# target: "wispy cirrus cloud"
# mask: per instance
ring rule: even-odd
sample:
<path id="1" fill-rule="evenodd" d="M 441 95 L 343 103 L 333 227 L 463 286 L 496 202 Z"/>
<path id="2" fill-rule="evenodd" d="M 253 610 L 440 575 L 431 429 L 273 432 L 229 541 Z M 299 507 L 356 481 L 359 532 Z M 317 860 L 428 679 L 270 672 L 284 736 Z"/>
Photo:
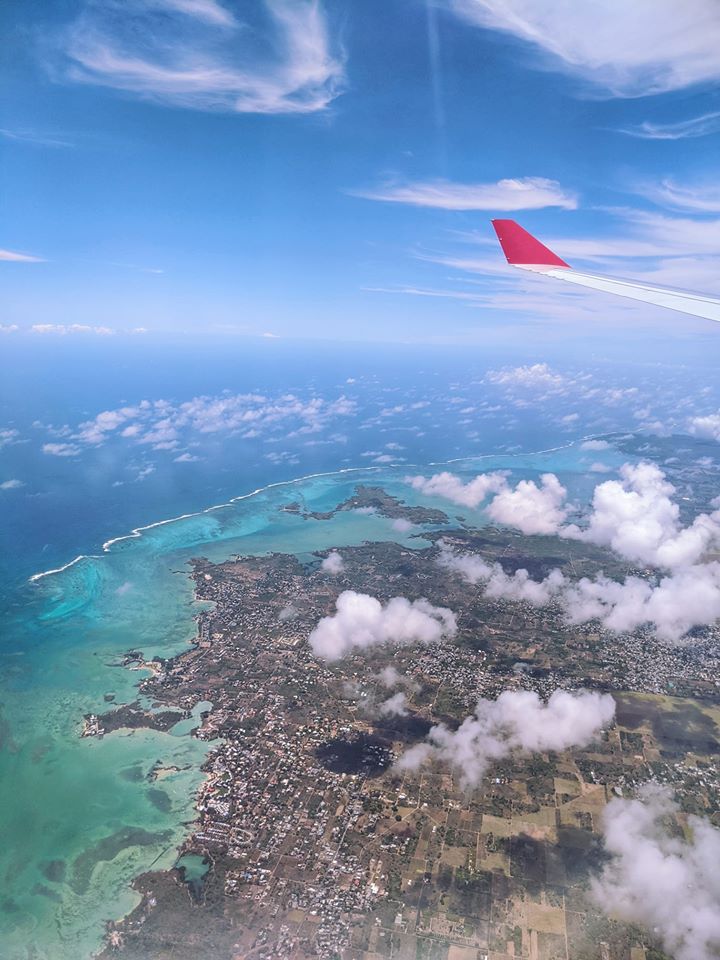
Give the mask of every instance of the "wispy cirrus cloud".
<path id="1" fill-rule="evenodd" d="M 541 177 L 505 178 L 497 182 L 483 183 L 459 183 L 441 179 L 411 182 L 404 184 L 389 184 L 376 188 L 349 191 L 355 196 L 373 200 L 448 210 L 467 211 L 476 210 L 499 211 L 513 211 L 557 207 L 565 209 L 576 209 L 578 204 L 577 197 L 554 180 Z"/>
<path id="2" fill-rule="evenodd" d="M 4 128 L 0 130 L 0 137 L 10 141 L 40 146 L 57 147 L 71 147 L 72 143 L 55 135 L 46 134 L 26 129 L 21 129 L 13 130 Z"/>
<path id="3" fill-rule="evenodd" d="M 0 249 L 0 261 L 11 262 L 34 263 L 46 262 L 43 258 L 29 254 L 4 249 Z"/>
<path id="4" fill-rule="evenodd" d="M 720 7 L 715 0 L 693 0 L 682 4 L 674 0 L 607 0 L 603 4 L 569 3 L 565 0 L 446 0 L 447 6 L 465 21 L 476 26 L 504 32 L 535 47 L 538 53 L 537 66 L 562 70 L 613 96 L 634 97 L 684 89 L 698 84 L 716 82 L 720 79 L 720 60 L 717 55 L 717 38 L 720 31 Z"/>
<path id="5" fill-rule="evenodd" d="M 666 178 L 658 183 L 645 184 L 638 189 L 640 193 L 655 203 L 671 209 L 701 214 L 714 213 L 720 213 L 720 187 L 715 183 L 680 184 L 671 178 Z"/>
<path id="6" fill-rule="evenodd" d="M 169 106 L 212 111 L 273 114 L 311 113 L 328 107 L 344 86 L 344 57 L 339 45 L 331 40 L 324 11 L 319 0 L 264 0 L 243 10 L 254 17 L 252 22 L 239 21 L 230 9 L 215 0 L 106 0 L 100 3 L 89 3 L 65 34 L 65 80 L 104 86 Z"/>
<path id="7" fill-rule="evenodd" d="M 648 120 L 634 126 L 619 128 L 618 132 L 642 139 L 665 140 L 675 140 L 695 138 L 706 136 L 720 132 L 720 112 L 712 112 L 685 120 L 668 123 L 655 123 Z"/>

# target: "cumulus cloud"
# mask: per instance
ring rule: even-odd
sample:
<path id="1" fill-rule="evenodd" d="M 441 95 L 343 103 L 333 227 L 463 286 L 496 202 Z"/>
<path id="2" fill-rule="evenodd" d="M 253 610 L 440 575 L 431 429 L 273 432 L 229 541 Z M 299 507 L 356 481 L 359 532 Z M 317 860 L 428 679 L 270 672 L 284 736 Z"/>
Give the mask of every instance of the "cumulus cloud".
<path id="1" fill-rule="evenodd" d="M 607 441 L 598 439 L 591 439 L 583 442 L 580 446 L 581 450 L 599 451 L 608 449 L 610 445 Z"/>
<path id="2" fill-rule="evenodd" d="M 406 752 L 396 765 L 401 769 L 415 769 L 431 757 L 446 762 L 457 771 L 464 787 L 478 787 L 491 763 L 516 753 L 532 753 L 562 750 L 577 746 L 585 746 L 598 736 L 614 719 L 615 703 L 611 695 L 585 691 L 573 692 L 556 689 L 545 704 L 534 691 L 504 691 L 495 701 L 479 699 L 474 715 L 466 718 L 457 730 L 452 731 L 442 723 L 432 728 L 426 742 L 417 745 Z"/>
<path id="3" fill-rule="evenodd" d="M 601 575 L 595 579 L 583 578 L 573 584 L 568 584 L 562 595 L 566 608 L 566 615 L 570 623 L 580 623 L 598 619 L 605 627 L 618 632 L 627 632 L 646 624 L 651 625 L 660 639 L 668 641 L 678 641 L 693 627 L 711 624 L 720 618 L 720 563 L 714 562 L 687 567 L 652 582 L 632 575 L 619 583 Z"/>
<path id="4" fill-rule="evenodd" d="M 414 488 L 468 506 L 478 506 L 490 492 L 495 495 L 484 511 L 495 522 L 514 527 L 527 535 L 551 534 L 609 547 L 625 559 L 660 568 L 674 569 L 698 563 L 708 551 L 720 544 L 720 506 L 711 513 L 700 513 L 689 526 L 681 526 L 679 505 L 671 499 L 676 490 L 658 466 L 649 462 L 621 465 L 618 479 L 605 481 L 594 488 L 591 510 L 583 526 L 565 523 L 569 510 L 566 504 L 567 491 L 554 473 L 542 474 L 538 482 L 523 479 L 512 488 L 502 473 L 481 474 L 467 484 L 451 473 L 441 473 L 430 478 L 416 477 L 407 478 Z M 597 465 L 602 472 L 605 465 Z"/>
<path id="5" fill-rule="evenodd" d="M 83 324 L 57 324 L 44 323 L 40 324 L 33 324 L 30 328 L 30 332 L 34 334 L 45 335 L 58 335 L 62 336 L 76 334 L 92 334 L 100 336 L 112 336 L 117 332 L 113 329 L 105 326 L 94 326 Z"/>
<path id="6" fill-rule="evenodd" d="M 424 599 L 412 601 L 402 597 L 395 597 L 383 606 L 376 598 L 353 591 L 344 591 L 337 599 L 335 613 L 322 619 L 309 636 L 309 643 L 316 656 L 331 661 L 335 661 L 356 650 L 382 644 L 433 643 L 454 635 L 457 629 L 456 619 L 452 611 L 447 608 L 434 606 Z"/>
<path id="7" fill-rule="evenodd" d="M 152 446 L 157 449 L 176 450 L 184 434 L 238 434 L 250 439 L 282 426 L 285 437 L 299 437 L 320 432 L 336 418 L 352 415 L 356 410 L 356 402 L 343 395 L 331 400 L 316 396 L 305 398 L 290 394 L 273 397 L 253 393 L 237 394 L 226 393 L 218 396 L 198 396 L 177 404 L 163 399 L 144 400 L 136 404 L 104 411 L 72 428 L 67 426 L 62 433 L 76 444 L 99 446 L 115 435 L 136 444 Z M 286 458 L 286 454 L 271 453 L 269 457 L 274 460 Z M 188 460 L 189 455 L 183 455 L 184 462 Z"/>
<path id="8" fill-rule="evenodd" d="M 567 516 L 568 511 L 564 504 L 567 492 L 555 475 L 550 473 L 541 475 L 539 484 L 529 480 L 520 480 L 514 489 L 507 488 L 497 494 L 486 510 L 488 516 L 496 522 L 517 528 L 526 535 L 539 534 L 553 534 L 559 531 Z"/>
<path id="9" fill-rule="evenodd" d="M 681 527 L 679 506 L 670 499 L 675 489 L 656 464 L 642 462 L 638 464 L 624 464 L 620 469 L 620 479 L 607 481 L 597 486 L 593 494 L 592 509 L 587 525 L 582 528 L 572 524 L 561 531 L 563 536 L 609 547 L 625 558 L 652 566 L 672 569 L 697 563 L 710 547 L 720 542 L 720 509 L 711 514 L 700 514 L 689 527 Z"/>
<path id="10" fill-rule="evenodd" d="M 18 442 L 20 435 L 19 431 L 14 428 L 0 428 L 0 449 L 7 445 Z"/>
<path id="11" fill-rule="evenodd" d="M 7 491 L 18 489 L 24 486 L 23 480 L 15 479 L 10 479 L 0 483 L 0 490 Z"/>
<path id="12" fill-rule="evenodd" d="M 535 363 L 537 364 L 488 371 L 485 377 L 486 381 L 492 384 L 528 387 L 551 387 L 558 388 L 566 385 L 566 378 L 549 367 L 547 363 Z"/>
<path id="13" fill-rule="evenodd" d="M 720 617 L 720 563 L 715 562 L 688 567 L 659 579 L 647 580 L 632 575 L 619 582 L 600 574 L 594 580 L 586 577 L 572 582 L 557 568 L 541 581 L 533 580 L 526 569 L 518 569 L 512 574 L 506 573 L 499 563 L 489 563 L 473 554 L 458 554 L 443 546 L 437 561 L 443 566 L 460 574 L 467 582 L 481 586 L 486 597 L 526 603 L 540 607 L 559 603 L 567 624 L 579 624 L 597 620 L 607 629 L 616 632 L 627 632 L 649 624 L 660 639 L 676 643 L 693 627 L 711 624 Z"/>
<path id="14" fill-rule="evenodd" d="M 720 410 L 719 412 L 692 418 L 689 424 L 689 432 L 695 436 L 705 439 L 711 439 L 720 442 Z"/>
<path id="15" fill-rule="evenodd" d="M 506 487 L 505 473 L 498 471 L 486 474 L 481 474 L 466 483 L 457 476 L 449 472 L 445 471 L 427 478 L 420 476 L 407 477 L 406 481 L 415 489 L 427 495 L 441 497 L 459 505 L 471 508 L 477 508 L 491 493 L 497 493 Z"/>
<path id="16" fill-rule="evenodd" d="M 415 489 L 432 496 L 439 496 L 466 507 L 477 508 L 489 495 L 495 494 L 485 511 L 490 518 L 497 523 L 514 527 L 527 535 L 538 534 L 555 534 L 560 530 L 568 514 L 565 502 L 567 491 L 554 474 L 543 474 L 538 483 L 531 480 L 520 480 L 514 488 L 507 483 L 506 472 L 498 471 L 476 476 L 472 481 L 464 482 L 456 475 L 444 472 L 425 478 L 421 476 L 407 477 L 406 481 Z"/>
<path id="17" fill-rule="evenodd" d="M 720 831 L 704 818 L 688 816 L 689 838 L 685 837 L 678 826 L 671 834 L 667 823 L 681 812 L 666 788 L 648 784 L 641 792 L 638 800 L 613 799 L 604 810 L 605 847 L 613 857 L 600 876 L 592 881 L 592 894 L 604 911 L 629 922 L 643 924 L 660 937 L 666 950 L 677 960 L 714 960 L 720 953 Z"/>
<path id="18" fill-rule="evenodd" d="M 80 16 L 65 33 L 65 79 L 79 83 L 101 85 L 165 105 L 202 110 L 270 114 L 307 114 L 327 108 L 344 86 L 344 57 L 339 45 L 332 40 L 320 0 L 265 0 L 256 22 L 239 21 L 230 7 L 211 0 L 107 0 L 103 4 L 85 3 Z"/>
<path id="19" fill-rule="evenodd" d="M 448 4 L 455 13 L 471 24 L 508 33 L 534 47 L 539 55 L 538 65 L 554 66 L 616 96 L 632 97 L 683 89 L 701 83 L 716 82 L 720 77 L 720 66 L 716 54 L 716 38 L 720 29 L 720 9 L 714 0 L 698 0 L 682 5 L 673 0 L 637 0 L 629 4 L 619 0 L 609 0 L 602 4 L 568 3 L 564 0 L 448 0 Z"/>
<path id="20" fill-rule="evenodd" d="M 378 707 L 378 713 L 383 716 L 407 716 L 408 712 L 407 707 L 407 698 L 405 692 L 399 691 L 380 704 Z"/>
<path id="21" fill-rule="evenodd" d="M 57 442 L 50 442 L 43 444 L 42 449 L 43 453 L 50 455 L 62 457 L 68 457 L 77 455 L 81 452 L 81 448 L 77 444 Z"/>
<path id="22" fill-rule="evenodd" d="M 354 195 L 374 200 L 407 204 L 417 206 L 460 211 L 472 210 L 513 211 L 551 207 L 573 209 L 577 208 L 577 197 L 571 192 L 564 190 L 557 181 L 539 177 L 505 179 L 491 183 L 457 183 L 442 179 L 408 183 L 403 185 L 393 184 L 367 191 L 353 191 Z"/>
<path id="23" fill-rule="evenodd" d="M 476 555 L 455 553 L 442 543 L 438 563 L 442 566 L 458 573 L 470 584 L 483 584 L 485 595 L 494 598 L 528 602 L 536 606 L 544 606 L 560 595 L 566 585 L 566 580 L 561 571 L 555 570 L 543 581 L 533 581 L 526 569 L 519 569 L 511 575 L 506 573 L 498 562 L 489 563 Z"/>
<path id="24" fill-rule="evenodd" d="M 341 555 L 336 551 L 332 551 L 321 561 L 321 567 L 322 571 L 331 575 L 337 575 L 341 573 L 345 570 L 345 564 Z"/>

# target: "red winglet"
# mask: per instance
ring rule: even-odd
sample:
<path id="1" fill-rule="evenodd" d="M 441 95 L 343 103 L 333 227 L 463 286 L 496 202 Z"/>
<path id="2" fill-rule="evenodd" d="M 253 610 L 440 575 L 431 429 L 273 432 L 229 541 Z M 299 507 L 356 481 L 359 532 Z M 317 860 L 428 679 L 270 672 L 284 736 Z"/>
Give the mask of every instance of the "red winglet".
<path id="1" fill-rule="evenodd" d="M 512 265 L 532 265 L 569 268 L 569 264 L 565 262 L 513 220 L 496 219 L 491 221 L 508 262 Z"/>

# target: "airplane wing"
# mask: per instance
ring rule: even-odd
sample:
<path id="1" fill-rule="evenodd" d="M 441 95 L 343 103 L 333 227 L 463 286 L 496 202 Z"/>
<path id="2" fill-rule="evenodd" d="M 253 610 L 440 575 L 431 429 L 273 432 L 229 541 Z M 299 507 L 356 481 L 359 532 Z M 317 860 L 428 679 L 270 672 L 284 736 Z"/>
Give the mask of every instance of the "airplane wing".
<path id="1" fill-rule="evenodd" d="M 629 281 L 577 271 L 534 237 L 513 220 L 495 219 L 492 223 L 508 263 L 513 266 L 605 292 L 650 303 L 684 313 L 720 322 L 720 299 L 712 297 L 646 284 L 639 281 Z"/>

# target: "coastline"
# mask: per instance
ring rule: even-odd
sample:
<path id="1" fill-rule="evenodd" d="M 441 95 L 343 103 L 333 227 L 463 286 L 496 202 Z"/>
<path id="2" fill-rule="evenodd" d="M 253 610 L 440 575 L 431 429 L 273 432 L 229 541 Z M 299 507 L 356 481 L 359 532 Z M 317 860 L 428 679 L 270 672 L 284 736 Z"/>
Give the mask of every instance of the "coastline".
<path id="1" fill-rule="evenodd" d="M 184 837 L 179 843 L 169 846 L 159 854 L 150 866 L 133 877 L 128 886 L 139 897 L 139 901 L 124 913 L 114 919 L 106 919 L 101 944 L 88 960 L 107 960 L 122 943 L 122 932 L 118 929 L 138 911 L 144 909 L 149 894 L 140 888 L 143 878 L 154 876 L 169 876 L 176 867 L 177 862 L 187 852 L 186 847 L 200 821 L 203 795 L 212 781 L 212 764 L 216 753 L 223 741 L 219 737 L 215 745 L 209 749 L 200 767 L 202 778 L 195 791 L 193 802 L 194 816 L 184 822 Z M 189 642 L 186 648 L 166 660 L 163 666 L 153 661 L 134 661 L 124 664 L 124 669 L 137 672 L 149 669 L 150 676 L 141 677 L 134 686 L 139 693 L 143 693 L 142 687 L 145 682 L 160 678 L 166 668 L 176 665 L 199 649 L 201 638 L 200 619 L 195 616 L 197 626 L 195 635 Z M 210 703 L 207 715 L 199 717 L 199 725 L 185 735 L 199 739 L 196 732 L 206 726 L 214 708 L 214 704 Z M 187 575 L 193 583 L 193 601 L 199 602 L 197 579 L 201 572 L 193 567 Z M 166 867 L 157 867 L 158 861 L 169 853 L 172 848 L 174 852 L 173 864 Z M 200 698 L 191 707 L 191 716 L 199 705 L 206 701 Z M 170 699 L 161 701 L 167 709 L 173 706 Z M 153 691 L 155 701 L 160 702 L 158 691 Z M 160 770 L 172 769 L 159 766 Z"/>
<path id="2" fill-rule="evenodd" d="M 108 553 L 113 545 L 122 541 L 140 538 L 146 531 L 184 520 L 205 515 L 258 495 L 270 490 L 293 485 L 319 478 L 341 476 L 350 473 L 375 473 L 395 467 L 406 469 L 441 466 L 449 464 L 500 457 L 534 457 L 569 449 L 576 445 L 593 439 L 602 438 L 613 435 L 604 433 L 583 435 L 564 444 L 532 451 L 511 453 L 502 451 L 471 455 L 438 461 L 429 461 L 425 464 L 409 463 L 397 463 L 380 466 L 354 466 L 300 476 L 267 484 L 248 492 L 233 497 L 226 501 L 195 511 L 157 521 L 134 528 L 128 533 L 106 540 L 101 546 L 103 553 Z M 62 566 L 32 574 L 27 581 L 31 583 L 64 571 L 85 559 L 102 559 L 102 555 L 94 554 L 81 554 Z"/>
<path id="3" fill-rule="evenodd" d="M 198 511 L 159 521 L 136 528 L 131 533 L 106 541 L 103 545 L 103 554 L 111 553 L 114 543 L 142 537 L 144 532 L 173 523 L 180 520 L 203 516 L 257 496 L 269 490 L 297 485 L 318 478 L 339 478 L 354 474 L 369 476 L 392 471 L 391 477 L 401 480 L 403 471 L 421 470 L 449 463 L 484 461 L 495 458 L 504 458 L 512 460 L 539 456 L 573 448 L 589 438 L 584 436 L 559 445 L 532 452 L 504 452 L 470 455 L 448 461 L 434 461 L 422 464 L 395 464 L 376 466 L 345 467 L 338 470 L 306 475 L 272 483 L 234 497 L 224 503 L 216 504 Z M 184 823 L 184 839 L 173 845 L 175 859 L 182 854 L 183 846 L 200 818 L 198 805 L 210 779 L 204 761 L 198 768 L 198 775 L 202 774 L 202 780 L 193 793 L 193 816 Z M 83 559 L 97 560 L 104 559 L 103 555 L 90 554 L 76 557 L 63 567 L 32 575 L 33 581 L 67 569 Z M 196 650 L 199 642 L 199 627 L 195 627 L 193 638 L 188 638 L 189 645 L 170 658 L 174 663 Z M 146 871 L 141 871 L 131 881 L 132 890 L 139 893 L 134 884 Z M 250 506 L 251 510 L 262 509 L 262 504 Z M 194 581 L 193 594 L 194 600 L 198 600 Z M 214 756 L 216 750 L 212 747 L 208 757 Z M 142 679 L 134 685 L 136 689 L 143 683 Z M 103 948 L 92 956 L 101 956 Z M 136 905 L 127 913 L 126 917 L 136 909 Z M 170 856 L 169 847 L 164 855 Z M 172 870 L 172 864 L 166 868 Z M 145 664 L 146 669 L 153 669 Z M 152 555 L 152 550 L 146 555 Z"/>

